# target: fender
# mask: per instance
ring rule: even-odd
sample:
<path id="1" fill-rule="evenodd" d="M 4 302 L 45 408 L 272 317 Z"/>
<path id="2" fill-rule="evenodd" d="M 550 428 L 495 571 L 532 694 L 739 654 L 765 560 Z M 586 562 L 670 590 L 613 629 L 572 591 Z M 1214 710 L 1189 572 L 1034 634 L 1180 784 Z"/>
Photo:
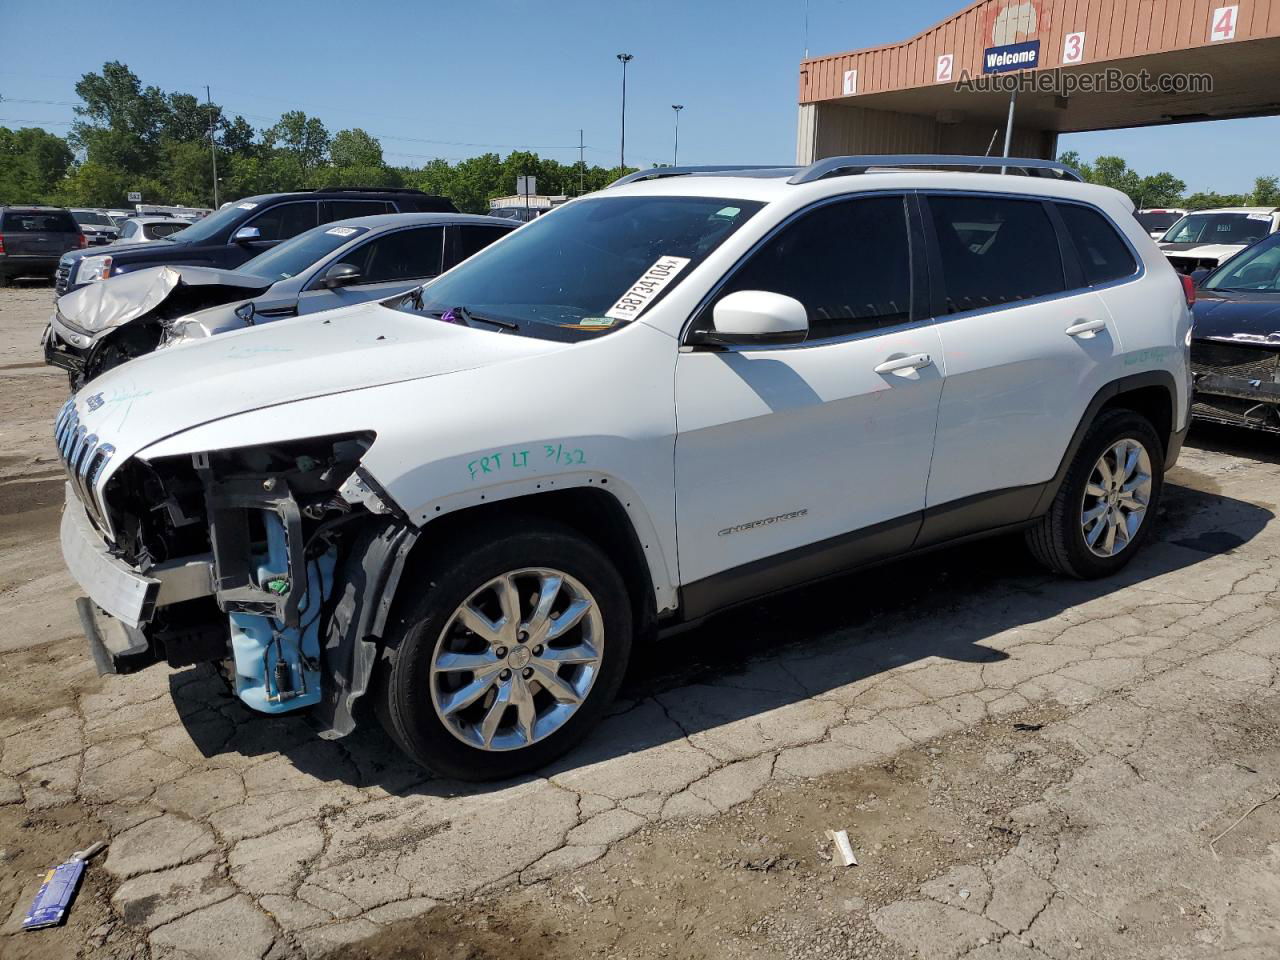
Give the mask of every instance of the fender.
<path id="1" fill-rule="evenodd" d="M 1179 430 L 1177 426 L 1179 419 L 1176 407 L 1177 388 L 1173 375 L 1168 370 L 1151 370 L 1124 377 L 1106 384 L 1094 396 L 1087 407 L 1065 451 L 1055 474 L 1046 484 L 1031 514 L 1032 518 L 1042 516 L 1049 508 L 1057 494 L 1088 430 L 1104 407 L 1117 396 L 1146 387 L 1161 387 L 1167 391 L 1170 407 L 1170 434 L 1162 438 L 1165 442 L 1165 470 L 1170 469 L 1176 462 L 1190 421 Z"/>

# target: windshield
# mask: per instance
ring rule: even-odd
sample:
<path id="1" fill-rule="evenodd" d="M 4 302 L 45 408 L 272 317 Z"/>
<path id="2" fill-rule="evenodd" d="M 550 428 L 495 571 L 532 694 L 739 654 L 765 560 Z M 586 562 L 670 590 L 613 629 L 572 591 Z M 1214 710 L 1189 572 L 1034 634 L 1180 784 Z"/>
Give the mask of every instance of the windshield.
<path id="1" fill-rule="evenodd" d="M 104 214 L 92 211 L 72 211 L 72 215 L 79 224 L 88 225 L 114 226 L 113 221 Z"/>
<path id="2" fill-rule="evenodd" d="M 1271 232 L 1272 217 L 1268 214 L 1226 213 L 1210 214 L 1189 214 L 1177 222 L 1162 238 L 1162 242 L 1175 243 L 1220 244 L 1248 244 L 1263 238 Z"/>
<path id="3" fill-rule="evenodd" d="M 1144 230 L 1150 233 L 1167 231 L 1179 218 L 1180 214 L 1176 212 L 1145 212 L 1135 214 L 1135 217 Z"/>
<path id="4" fill-rule="evenodd" d="M 421 289 L 421 296 L 389 301 L 386 305 L 438 315 L 463 307 L 476 319 L 491 318 L 508 326 L 515 323 L 521 332 L 552 339 L 572 339 L 604 333 L 641 314 L 685 276 L 763 206 L 758 202 L 718 198 L 633 196 L 592 198 L 573 202 L 526 225 Z"/>
<path id="5" fill-rule="evenodd" d="M 240 266 L 237 272 L 249 274 L 273 282 L 295 276 L 361 234 L 367 233 L 369 228 L 326 224 L 304 232 L 270 249 Z"/>
<path id="6" fill-rule="evenodd" d="M 1205 279 L 1201 286 L 1205 289 L 1223 291 L 1256 291 L 1280 293 L 1280 234 L 1276 234 L 1237 255 Z"/>
<path id="7" fill-rule="evenodd" d="M 247 200 L 220 210 L 202 219 L 184 230 L 181 237 L 174 240 L 174 242 L 191 243 L 199 243 L 206 242 L 225 228 L 246 215 L 246 210 L 241 204 L 254 202 Z"/>

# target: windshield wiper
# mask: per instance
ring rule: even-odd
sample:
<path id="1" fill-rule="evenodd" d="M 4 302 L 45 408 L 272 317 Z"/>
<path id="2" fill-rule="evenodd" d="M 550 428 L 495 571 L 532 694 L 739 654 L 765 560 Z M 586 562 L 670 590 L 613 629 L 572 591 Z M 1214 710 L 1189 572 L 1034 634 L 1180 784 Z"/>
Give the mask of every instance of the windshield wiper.
<path id="1" fill-rule="evenodd" d="M 468 326 L 474 326 L 475 322 L 487 323 L 508 330 L 519 330 L 519 324 L 508 320 L 478 315 L 473 313 L 465 306 L 451 308 L 450 312 Z"/>

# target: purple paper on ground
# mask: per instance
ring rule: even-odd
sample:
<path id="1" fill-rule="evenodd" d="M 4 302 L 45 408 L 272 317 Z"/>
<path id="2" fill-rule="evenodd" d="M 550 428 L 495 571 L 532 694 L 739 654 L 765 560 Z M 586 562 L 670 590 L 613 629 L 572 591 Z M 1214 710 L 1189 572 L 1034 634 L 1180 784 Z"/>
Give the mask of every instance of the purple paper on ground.
<path id="1" fill-rule="evenodd" d="M 85 860 L 72 859 L 49 871 L 22 923 L 23 929 L 35 929 L 57 925 L 65 918 L 70 902 L 74 897 L 85 866 Z"/>

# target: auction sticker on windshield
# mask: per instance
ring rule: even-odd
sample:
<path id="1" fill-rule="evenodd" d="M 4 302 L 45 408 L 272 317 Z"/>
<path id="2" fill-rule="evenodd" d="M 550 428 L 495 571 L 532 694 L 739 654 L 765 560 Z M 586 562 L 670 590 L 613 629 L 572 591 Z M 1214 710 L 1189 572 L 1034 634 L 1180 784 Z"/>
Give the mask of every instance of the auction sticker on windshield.
<path id="1" fill-rule="evenodd" d="M 619 299 L 604 315 L 608 318 L 625 321 L 635 319 L 690 262 L 689 258 L 670 256 L 663 256 L 658 259 Z"/>

